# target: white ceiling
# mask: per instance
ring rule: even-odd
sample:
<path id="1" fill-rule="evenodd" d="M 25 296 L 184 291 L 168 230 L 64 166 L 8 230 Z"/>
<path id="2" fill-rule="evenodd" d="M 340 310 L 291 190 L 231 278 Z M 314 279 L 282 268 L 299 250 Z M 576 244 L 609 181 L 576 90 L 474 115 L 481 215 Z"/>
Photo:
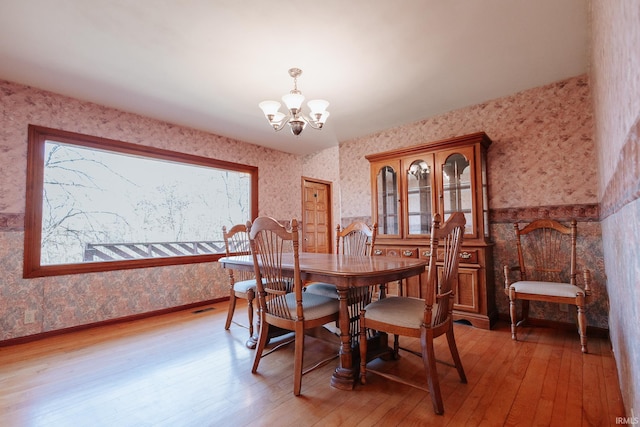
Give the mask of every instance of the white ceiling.
<path id="1" fill-rule="evenodd" d="M 589 0 L 327 0 L 321 1 L 253 0 L 0 0 L 0 78 L 291 153 L 306 154 L 358 137 L 587 72 L 589 35 L 588 26 Z M 328 123 L 321 132 L 307 127 L 299 137 L 293 137 L 287 128 L 275 134 L 256 104 L 265 99 L 279 100 L 294 84 L 287 71 L 294 66 L 304 70 L 297 86 L 308 99 L 323 98 L 330 102 Z"/>

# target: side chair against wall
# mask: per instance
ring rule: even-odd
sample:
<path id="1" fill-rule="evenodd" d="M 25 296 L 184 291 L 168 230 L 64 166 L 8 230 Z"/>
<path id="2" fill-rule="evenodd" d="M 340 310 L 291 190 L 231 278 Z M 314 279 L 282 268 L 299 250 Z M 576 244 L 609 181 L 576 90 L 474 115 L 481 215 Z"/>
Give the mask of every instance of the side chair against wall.
<path id="1" fill-rule="evenodd" d="M 373 372 L 388 379 L 418 388 L 429 392 L 435 413 L 442 414 L 444 410 L 437 371 L 434 349 L 434 339 L 445 334 L 453 361 L 462 383 L 467 381 L 455 341 L 452 314 L 454 299 L 454 291 L 458 277 L 459 252 L 461 247 L 466 219 L 463 213 L 457 211 L 440 227 L 440 214 L 434 214 L 430 245 L 431 255 L 429 259 L 427 295 L 426 299 L 400 296 L 390 296 L 371 303 L 362 310 L 360 316 L 360 382 L 365 385 L 367 372 Z M 421 352 L 402 349 L 421 357 L 424 365 L 428 387 L 392 374 L 367 368 L 367 328 L 394 335 L 394 357 L 398 360 L 399 344 L 398 335 L 420 338 Z M 436 264 L 438 251 L 443 254 L 442 266 Z"/>
<path id="2" fill-rule="evenodd" d="M 230 297 L 226 322 L 224 329 L 228 331 L 232 322 L 238 298 L 247 300 L 249 339 L 246 346 L 250 348 L 255 348 L 257 339 L 254 336 L 254 307 L 253 303 L 257 292 L 255 277 L 254 272 L 240 270 L 228 269 L 230 288 Z M 223 225 L 223 237 L 225 245 L 226 256 L 241 255 L 250 255 L 251 253 L 249 238 L 245 224 L 236 224 L 229 230 Z"/>
<path id="3" fill-rule="evenodd" d="M 339 318 L 339 305 L 336 299 L 324 296 L 303 292 L 299 261 L 299 237 L 297 220 L 292 218 L 290 231 L 271 217 L 259 217 L 252 223 L 247 223 L 254 264 L 258 293 L 260 322 L 258 342 L 251 373 L 256 373 L 261 359 L 273 350 L 263 354 L 268 340 L 270 325 L 295 332 L 294 369 L 294 395 L 300 395 L 302 376 L 318 367 L 322 366 L 332 359 L 336 358 L 337 354 L 303 371 L 305 331 L 332 322 L 337 322 Z M 293 277 L 282 269 L 282 259 L 288 256 L 292 257 L 294 265 Z"/>
<path id="4" fill-rule="evenodd" d="M 576 254 L 577 224 L 575 218 L 568 227 L 556 221 L 547 219 L 538 219 L 520 228 L 518 223 L 514 224 L 518 259 L 518 266 L 512 267 L 504 265 L 505 293 L 509 296 L 512 339 L 517 340 L 516 330 L 517 326 L 527 321 L 529 314 L 529 301 L 539 301 L 573 305 L 577 307 L 578 330 L 580 337 L 582 353 L 587 353 L 587 341 L 586 300 L 590 293 L 591 272 L 586 268 L 583 273 L 584 289 L 576 285 Z M 516 304 L 518 300 L 522 300 L 522 319 L 518 322 Z M 510 272 L 519 271 L 519 280 L 512 282 Z"/>

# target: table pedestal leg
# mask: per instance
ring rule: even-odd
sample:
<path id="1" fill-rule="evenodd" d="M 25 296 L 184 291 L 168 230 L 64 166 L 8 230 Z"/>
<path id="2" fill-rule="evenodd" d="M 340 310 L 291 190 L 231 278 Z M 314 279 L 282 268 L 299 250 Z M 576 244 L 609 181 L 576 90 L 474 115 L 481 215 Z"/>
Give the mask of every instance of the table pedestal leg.
<path id="1" fill-rule="evenodd" d="M 353 357 L 351 345 L 350 320 L 349 316 L 348 295 L 349 291 L 346 289 L 338 289 L 339 301 L 339 320 L 341 345 L 340 346 L 339 365 L 334 372 L 331 381 L 331 386 L 344 390 L 350 390 L 354 387 L 355 377 L 353 367 Z"/>

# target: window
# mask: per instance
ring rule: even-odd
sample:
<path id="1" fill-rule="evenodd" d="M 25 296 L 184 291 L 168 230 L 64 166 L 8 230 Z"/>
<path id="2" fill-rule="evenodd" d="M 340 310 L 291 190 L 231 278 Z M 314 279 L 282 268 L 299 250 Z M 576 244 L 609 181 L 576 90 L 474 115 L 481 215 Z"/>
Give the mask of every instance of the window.
<path id="1" fill-rule="evenodd" d="M 248 166 L 112 140 L 30 125 L 29 130 L 27 176 L 27 196 L 25 230 L 24 277 L 32 277 L 214 261 L 224 254 L 222 225 L 229 226 L 255 218 L 257 211 L 257 167 Z"/>

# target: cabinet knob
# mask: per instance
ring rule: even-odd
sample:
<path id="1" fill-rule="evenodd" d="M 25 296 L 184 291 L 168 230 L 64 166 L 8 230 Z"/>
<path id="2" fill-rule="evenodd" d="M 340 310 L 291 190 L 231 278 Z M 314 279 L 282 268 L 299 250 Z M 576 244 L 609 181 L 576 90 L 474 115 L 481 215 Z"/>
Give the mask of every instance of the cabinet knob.
<path id="1" fill-rule="evenodd" d="M 470 253 L 465 251 L 460 253 L 459 256 L 462 259 L 469 259 L 473 256 Z"/>
<path id="2" fill-rule="evenodd" d="M 406 256 L 408 257 L 413 255 L 413 251 L 409 250 L 405 250 L 403 253 L 405 257 Z"/>
<path id="3" fill-rule="evenodd" d="M 375 249 L 377 250 L 374 250 L 374 255 L 382 255 L 383 251 L 379 249 Z"/>
<path id="4" fill-rule="evenodd" d="M 425 251 L 421 254 L 425 257 L 430 257 L 431 255 L 431 251 L 429 250 L 430 251 Z"/>

